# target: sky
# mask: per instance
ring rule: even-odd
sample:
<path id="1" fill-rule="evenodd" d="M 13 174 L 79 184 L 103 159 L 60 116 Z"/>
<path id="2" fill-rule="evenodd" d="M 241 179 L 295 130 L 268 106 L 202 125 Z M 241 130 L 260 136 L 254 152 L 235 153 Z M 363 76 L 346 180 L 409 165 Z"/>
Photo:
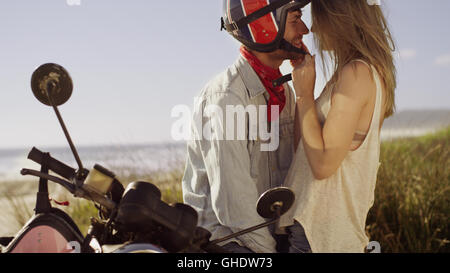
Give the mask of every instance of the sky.
<path id="1" fill-rule="evenodd" d="M 50 62 L 60 64 L 68 70 L 74 82 L 74 89 L 71 99 L 59 108 L 76 145 L 98 145 L 172 142 L 171 128 L 178 118 L 171 115 L 172 109 L 179 105 L 186 105 L 192 109 L 194 99 L 209 80 L 232 64 L 238 56 L 239 44 L 225 32 L 219 31 L 222 12 L 222 0 L 168 1 L 128 0 L 1 0 L 0 5 L 0 148 L 66 146 L 66 141 L 52 109 L 39 103 L 31 93 L 30 81 L 33 70 L 42 64 Z M 397 107 L 398 111 L 414 109 L 450 109 L 450 20 L 448 15 L 450 0 L 421 1 L 417 0 L 383 0 L 382 5 L 397 46 L 396 57 L 398 74 Z M 320 93 L 326 80 L 319 72 L 316 95 Z M 311 51 L 315 52 L 312 36 L 308 35 L 304 38 Z M 310 27 L 310 9 L 305 8 L 304 20 Z M 282 66 L 282 72 L 289 73 L 291 69 L 287 63 Z"/>

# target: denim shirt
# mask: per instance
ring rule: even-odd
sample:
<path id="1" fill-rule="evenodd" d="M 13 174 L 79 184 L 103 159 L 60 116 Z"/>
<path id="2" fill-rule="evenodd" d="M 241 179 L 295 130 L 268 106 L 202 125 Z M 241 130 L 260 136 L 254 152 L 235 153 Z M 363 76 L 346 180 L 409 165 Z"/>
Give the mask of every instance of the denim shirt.
<path id="1" fill-rule="evenodd" d="M 193 121 L 200 117 L 202 128 L 192 122 L 191 129 L 192 136 L 187 145 L 187 158 L 184 176 L 182 180 L 183 201 L 192 207 L 198 212 L 199 218 L 198 224 L 212 233 L 211 241 L 267 221 L 258 215 L 256 209 L 257 199 L 268 189 L 282 185 L 292 160 L 294 151 L 293 145 L 295 104 L 294 94 L 289 86 L 285 83 L 286 104 L 278 119 L 279 125 L 279 132 L 274 132 L 279 140 L 277 148 L 272 151 L 263 150 L 261 145 L 267 145 L 268 140 L 264 141 L 258 136 L 257 138 L 249 137 L 251 123 L 247 114 L 240 122 L 244 122 L 246 138 L 242 140 L 238 137 L 230 139 L 226 138 L 212 137 L 208 139 L 203 136 L 206 125 L 215 137 L 221 134 L 219 127 L 225 128 L 224 132 L 233 127 L 238 132 L 237 123 L 224 125 L 228 120 L 212 115 L 205 117 L 204 112 L 208 106 L 215 105 L 225 110 L 227 105 L 231 106 L 241 105 L 245 108 L 250 105 L 259 106 L 267 106 L 269 95 L 258 76 L 246 60 L 241 55 L 234 64 L 207 84 L 202 91 L 194 106 L 194 112 Z M 275 241 L 267 227 L 238 237 L 235 241 L 259 253 L 266 253 L 275 252 Z M 266 127 L 277 128 L 268 123 L 265 117 Z M 263 115 L 258 112 L 258 119 Z"/>

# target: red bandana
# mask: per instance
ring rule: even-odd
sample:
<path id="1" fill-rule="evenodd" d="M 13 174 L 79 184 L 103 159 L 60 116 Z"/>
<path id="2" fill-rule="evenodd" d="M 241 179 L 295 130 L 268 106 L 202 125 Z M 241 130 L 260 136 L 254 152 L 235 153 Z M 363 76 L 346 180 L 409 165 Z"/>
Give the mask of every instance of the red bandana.
<path id="1" fill-rule="evenodd" d="M 267 112 L 268 112 L 268 121 L 277 120 L 286 103 L 285 90 L 282 85 L 278 87 L 274 87 L 272 83 L 274 80 L 279 79 L 282 75 L 279 69 L 275 69 L 271 67 L 265 65 L 254 55 L 242 46 L 240 50 L 242 55 L 249 63 L 259 77 L 270 96 Z M 272 120 L 271 116 L 271 105 L 279 105 L 279 111 L 278 115 L 274 116 Z"/>

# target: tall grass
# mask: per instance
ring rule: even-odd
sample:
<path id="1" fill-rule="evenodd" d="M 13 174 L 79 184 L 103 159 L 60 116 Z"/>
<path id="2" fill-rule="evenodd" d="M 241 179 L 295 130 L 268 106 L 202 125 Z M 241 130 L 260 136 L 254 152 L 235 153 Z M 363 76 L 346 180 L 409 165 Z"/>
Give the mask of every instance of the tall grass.
<path id="1" fill-rule="evenodd" d="M 5 194 L 2 196 L 10 206 L 10 210 L 12 214 L 7 220 L 15 222 L 9 224 L 10 226 L 15 228 L 24 226 L 33 215 L 33 209 L 30 204 L 26 202 L 24 196 L 18 196 L 9 194 Z"/>
<path id="2" fill-rule="evenodd" d="M 3 231 L 11 232 L 13 230 L 18 230 L 30 219 L 33 214 L 33 206 L 29 202 L 32 197 L 28 194 L 27 188 L 29 188 L 29 183 L 23 182 L 15 181 L 17 182 L 5 182 L 0 184 L 0 205 L 2 208 L 2 212 L 0 216 L 0 221 L 1 227 Z M 9 235 L 13 235 L 11 234 L 0 234 L 0 236 Z"/>
<path id="3" fill-rule="evenodd" d="M 383 252 L 449 252 L 450 242 L 449 218 L 450 208 L 450 127 L 436 134 L 418 138 L 392 141 L 383 143 L 381 149 L 381 166 L 379 170 L 374 205 L 369 213 L 367 221 L 367 230 L 371 239 L 379 242 Z"/>

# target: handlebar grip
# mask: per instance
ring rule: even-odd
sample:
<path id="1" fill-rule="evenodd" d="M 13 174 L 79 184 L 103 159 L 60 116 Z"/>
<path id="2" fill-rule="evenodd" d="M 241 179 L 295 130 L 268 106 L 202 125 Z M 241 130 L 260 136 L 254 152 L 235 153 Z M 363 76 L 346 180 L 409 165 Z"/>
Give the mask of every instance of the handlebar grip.
<path id="1" fill-rule="evenodd" d="M 74 168 L 70 167 L 54 158 L 50 156 L 48 159 L 47 164 L 48 164 L 48 168 L 57 174 L 69 180 L 75 177 L 76 173 L 76 171 Z M 34 147 L 33 147 L 29 154 L 28 155 L 28 159 L 29 159 L 41 165 L 43 164 L 45 153 L 41 151 Z"/>

